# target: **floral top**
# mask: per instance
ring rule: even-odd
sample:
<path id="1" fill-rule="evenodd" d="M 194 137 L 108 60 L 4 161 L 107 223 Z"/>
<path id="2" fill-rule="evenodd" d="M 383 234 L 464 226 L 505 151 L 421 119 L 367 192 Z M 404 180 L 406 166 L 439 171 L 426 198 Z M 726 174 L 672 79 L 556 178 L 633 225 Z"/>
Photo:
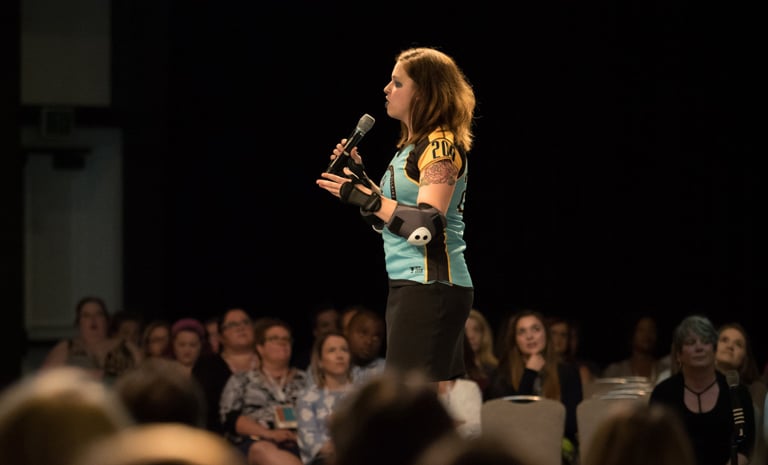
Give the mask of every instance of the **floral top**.
<path id="1" fill-rule="evenodd" d="M 330 417 L 338 402 L 351 391 L 353 384 L 349 384 L 345 389 L 331 390 L 314 385 L 308 388 L 297 401 L 298 431 L 298 443 L 302 462 L 307 465 L 317 456 L 320 449 L 330 438 L 328 423 Z"/>
<path id="2" fill-rule="evenodd" d="M 282 406 L 294 407 L 299 396 L 307 388 L 307 375 L 305 371 L 292 367 L 289 373 L 282 383 L 276 381 L 260 370 L 253 370 L 246 372 L 233 374 L 223 388 L 220 401 L 220 417 L 223 424 L 225 436 L 233 442 L 238 444 L 245 438 L 236 432 L 235 425 L 239 416 L 246 416 L 271 429 L 275 428 L 275 407 Z"/>

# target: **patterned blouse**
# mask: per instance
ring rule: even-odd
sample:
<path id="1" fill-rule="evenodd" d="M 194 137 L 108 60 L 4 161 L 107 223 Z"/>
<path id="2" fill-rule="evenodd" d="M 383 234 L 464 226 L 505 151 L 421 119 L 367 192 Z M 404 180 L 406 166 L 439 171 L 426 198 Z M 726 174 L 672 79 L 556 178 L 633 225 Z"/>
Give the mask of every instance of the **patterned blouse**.
<path id="1" fill-rule="evenodd" d="M 291 367 L 290 373 L 281 384 L 260 370 L 254 370 L 242 373 L 233 374 L 226 383 L 222 392 L 220 402 L 220 415 L 226 437 L 236 444 L 240 442 L 245 438 L 236 432 L 235 425 L 238 417 L 242 415 L 252 419 L 271 429 L 275 429 L 275 407 L 282 406 L 295 407 L 298 398 L 307 386 L 307 376 L 306 371 Z"/>
<path id="2" fill-rule="evenodd" d="M 323 444 L 330 439 L 328 424 L 330 417 L 339 401 L 351 391 L 354 385 L 350 382 L 345 389 L 331 390 L 314 385 L 307 389 L 297 401 L 298 431 L 298 443 L 302 462 L 307 465 L 316 457 Z"/>

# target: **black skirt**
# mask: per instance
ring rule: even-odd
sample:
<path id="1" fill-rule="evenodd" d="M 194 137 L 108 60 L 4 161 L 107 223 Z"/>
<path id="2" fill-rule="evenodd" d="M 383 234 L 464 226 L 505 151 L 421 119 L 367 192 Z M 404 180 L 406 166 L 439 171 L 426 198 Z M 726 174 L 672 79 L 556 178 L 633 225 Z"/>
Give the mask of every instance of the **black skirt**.
<path id="1" fill-rule="evenodd" d="M 464 352 L 464 327 L 473 303 L 474 292 L 472 288 L 448 285 L 440 283 L 422 284 L 413 282 L 391 281 L 389 291 L 386 312 L 387 340 L 386 367 L 403 371 L 420 370 L 432 381 L 449 380 L 465 375 Z"/>

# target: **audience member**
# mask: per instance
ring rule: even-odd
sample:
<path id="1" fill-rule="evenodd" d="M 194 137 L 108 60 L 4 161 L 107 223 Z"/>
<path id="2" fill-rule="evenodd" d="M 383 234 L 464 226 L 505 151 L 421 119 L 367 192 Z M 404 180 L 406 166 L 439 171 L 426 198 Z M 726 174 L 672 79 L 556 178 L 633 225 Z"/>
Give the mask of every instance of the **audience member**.
<path id="1" fill-rule="evenodd" d="M 690 439 L 677 413 L 661 404 L 649 405 L 645 403 L 638 403 L 613 413 L 601 423 L 597 427 L 585 453 L 582 465 L 697 465 Z M 719 465 L 727 465 L 726 461 Z"/>
<path id="2" fill-rule="evenodd" d="M 76 306 L 75 323 L 78 329 L 77 335 L 72 338 L 59 341 L 48 353 L 42 364 L 43 369 L 60 366 L 76 366 L 88 370 L 93 376 L 106 382 L 111 383 L 124 372 L 138 365 L 142 358 L 140 347 L 125 339 L 108 336 L 108 328 L 109 316 L 106 304 L 100 297 L 88 296 L 81 299 Z"/>
<path id="3" fill-rule="evenodd" d="M 763 434 L 763 408 L 768 390 L 764 381 L 761 377 L 754 355 L 750 338 L 745 328 L 736 321 L 722 325 L 718 330 L 718 342 L 715 357 L 715 364 L 717 369 L 726 375 L 730 372 L 738 373 L 738 380 L 749 389 L 755 410 L 756 421 L 755 445 L 750 458 L 750 464 L 765 464 L 767 459 L 766 454 L 766 443 L 762 440 Z"/>
<path id="4" fill-rule="evenodd" d="M 459 435 L 464 438 L 471 438 L 479 436 L 481 432 L 481 409 L 483 402 L 483 397 L 482 392 L 478 384 L 474 380 L 467 378 L 458 378 L 451 380 L 437 381 L 438 397 L 454 420 Z"/>
<path id="5" fill-rule="evenodd" d="M 221 394 L 220 412 L 226 436 L 246 455 L 249 465 L 300 465 L 296 431 L 297 424 L 290 424 L 289 419 L 294 418 L 297 398 L 307 386 L 306 371 L 290 366 L 292 339 L 291 328 L 280 319 L 268 318 L 259 323 L 259 328 L 256 333 L 256 349 L 261 360 L 261 367 L 249 371 L 233 374 L 227 382 Z"/>
<path id="6" fill-rule="evenodd" d="M 127 310 L 122 310 L 115 313 L 110 319 L 108 329 L 108 335 L 111 337 L 121 338 L 129 342 L 138 347 L 140 346 L 143 328 L 143 317 L 139 313 Z"/>
<path id="7" fill-rule="evenodd" d="M 100 440 L 88 447 L 71 465 L 246 465 L 244 458 L 235 448 L 220 436 L 208 431 L 183 424 L 164 423 L 160 424 L 142 424 L 122 430 L 115 434 Z"/>
<path id="8" fill-rule="evenodd" d="M 249 372 L 258 369 L 260 361 L 255 346 L 255 333 L 254 324 L 249 314 L 243 308 L 232 308 L 225 311 L 219 319 L 219 336 L 221 347 L 218 353 L 203 354 L 199 357 L 192 370 L 192 376 L 201 385 L 206 401 L 206 409 L 207 415 L 206 428 L 223 435 L 224 431 L 220 418 L 220 403 L 222 390 L 232 374 Z"/>
<path id="9" fill-rule="evenodd" d="M 352 376 L 356 384 L 363 384 L 371 377 L 383 372 L 385 365 L 385 360 L 382 354 L 382 348 L 385 336 L 385 327 L 384 318 L 376 312 L 368 308 L 358 306 L 347 327 L 346 336 L 348 340 L 352 361 Z"/>
<path id="10" fill-rule="evenodd" d="M 144 358 L 160 357 L 167 358 L 171 358 L 170 335 L 170 323 L 165 320 L 157 319 L 149 322 L 143 331 L 141 347 Z"/>
<path id="11" fill-rule="evenodd" d="M 649 315 L 642 315 L 634 321 L 628 339 L 629 357 L 609 364 L 603 372 L 603 377 L 642 377 L 646 378 L 651 385 L 656 385 L 660 375 L 670 368 L 670 358 L 667 353 L 663 356 L 659 353 L 658 340 L 658 329 L 656 319 Z"/>
<path id="12" fill-rule="evenodd" d="M 205 320 L 204 325 L 205 326 L 207 343 L 209 348 L 212 353 L 219 353 L 220 349 L 219 332 L 219 322 L 217 317 L 213 316 Z"/>
<path id="13" fill-rule="evenodd" d="M 435 394 L 433 383 L 429 383 L 423 373 L 414 372 L 405 374 L 393 369 L 372 377 L 367 383 L 357 388 L 340 402 L 330 420 L 331 439 L 336 453 L 334 465 L 412 465 L 431 444 L 444 437 L 450 437 L 454 440 L 461 440 L 456 431 L 453 420 Z"/>
<path id="14" fill-rule="evenodd" d="M 201 388 L 197 381 L 189 377 L 183 366 L 172 360 L 160 357 L 154 357 L 145 360 L 139 367 L 124 374 L 114 385 L 115 391 L 137 423 L 153 423 L 168 422 L 183 423 L 195 427 L 206 428 L 206 404 Z"/>
<path id="15" fill-rule="evenodd" d="M 328 422 L 336 406 L 342 398 L 348 394 L 353 386 L 351 371 L 351 358 L 347 338 L 337 330 L 330 330 L 316 337 L 311 355 L 310 370 L 315 383 L 309 386 L 297 400 L 298 428 L 298 443 L 303 464 L 320 465 L 332 462 L 333 448 L 328 427 Z"/>
<path id="16" fill-rule="evenodd" d="M 474 360 L 474 365 L 480 369 L 480 376 L 475 375 L 471 376 L 478 384 L 483 391 L 486 388 L 491 375 L 498 365 L 498 360 L 494 352 L 493 332 L 489 323 L 485 316 L 479 310 L 472 308 L 465 324 L 465 333 L 467 337 L 466 342 L 468 342 L 473 354 Z"/>
<path id="17" fill-rule="evenodd" d="M 334 331 L 339 332 L 341 329 L 340 312 L 331 304 L 324 303 L 316 307 L 312 312 L 312 319 L 311 323 L 312 333 L 312 337 L 311 342 L 306 349 L 294 354 L 293 365 L 302 368 L 306 368 L 309 373 L 309 368 L 311 356 L 313 350 L 314 342 L 322 335 L 328 332 Z"/>
<path id="18" fill-rule="evenodd" d="M 173 357 L 184 369 L 185 372 L 190 375 L 195 364 L 204 350 L 206 341 L 205 334 L 205 329 L 203 325 L 199 320 L 192 318 L 182 318 L 173 323 L 171 330 L 171 345 Z"/>
<path id="19" fill-rule="evenodd" d="M 586 376 L 581 371 L 582 379 L 588 379 L 592 381 L 601 375 L 603 369 L 599 363 L 589 358 L 584 357 L 582 353 L 582 343 L 583 334 L 582 321 L 573 317 L 569 321 L 569 357 L 581 367 L 586 367 L 590 375 Z"/>
<path id="20" fill-rule="evenodd" d="M 678 371 L 656 385 L 650 396 L 650 404 L 659 403 L 670 406 L 680 415 L 693 446 L 697 465 L 723 465 L 732 460 L 732 451 L 736 457 L 739 465 L 746 465 L 754 445 L 755 424 L 754 409 L 749 392 L 742 383 L 730 389 L 726 377 L 716 369 L 715 358 L 718 336 L 716 329 L 705 316 L 692 315 L 685 318 L 673 331 L 672 356 L 679 367 Z M 739 430 L 742 434 L 736 434 L 732 397 L 738 401 L 744 413 L 743 422 Z"/>
<path id="21" fill-rule="evenodd" d="M 430 445 L 414 464 L 417 465 L 538 465 L 516 457 L 515 451 L 510 450 L 505 444 L 494 438 L 480 436 L 458 441 L 452 437 L 441 439 Z"/>
<path id="22" fill-rule="evenodd" d="M 559 316 L 547 317 L 547 323 L 553 347 L 563 363 L 573 364 L 578 368 L 582 386 L 586 386 L 594 380 L 593 372 L 588 365 L 578 360 L 571 352 L 571 347 L 570 340 L 572 336 L 571 325 L 571 321 L 565 317 Z"/>
<path id="23" fill-rule="evenodd" d="M 571 444 L 564 443 L 564 458 L 569 460 L 572 454 L 578 455 L 576 408 L 583 398 L 583 392 L 579 372 L 575 365 L 563 363 L 560 359 L 551 343 L 544 317 L 540 312 L 532 310 L 522 310 L 512 317 L 508 324 L 505 339 L 509 346 L 501 356 L 499 364 L 485 393 L 485 399 L 491 399 L 514 395 L 537 395 L 561 401 L 566 409 L 565 437 Z"/>
<path id="24" fill-rule="evenodd" d="M 91 443 L 102 437 L 110 435 L 132 424 L 130 416 L 110 388 L 92 377 L 91 373 L 79 367 L 57 367 L 29 374 L 0 393 L 0 465 L 70 465 L 72 460 Z"/>

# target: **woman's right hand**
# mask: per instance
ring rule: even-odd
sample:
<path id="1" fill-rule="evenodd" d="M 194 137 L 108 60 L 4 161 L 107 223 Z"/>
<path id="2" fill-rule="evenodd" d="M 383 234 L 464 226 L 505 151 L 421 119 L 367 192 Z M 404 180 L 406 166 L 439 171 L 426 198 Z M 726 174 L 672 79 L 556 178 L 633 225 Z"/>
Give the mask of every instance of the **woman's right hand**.
<path id="1" fill-rule="evenodd" d="M 268 439 L 269 439 L 277 443 L 288 441 L 297 441 L 297 435 L 293 430 L 276 428 L 271 430 Z"/>

